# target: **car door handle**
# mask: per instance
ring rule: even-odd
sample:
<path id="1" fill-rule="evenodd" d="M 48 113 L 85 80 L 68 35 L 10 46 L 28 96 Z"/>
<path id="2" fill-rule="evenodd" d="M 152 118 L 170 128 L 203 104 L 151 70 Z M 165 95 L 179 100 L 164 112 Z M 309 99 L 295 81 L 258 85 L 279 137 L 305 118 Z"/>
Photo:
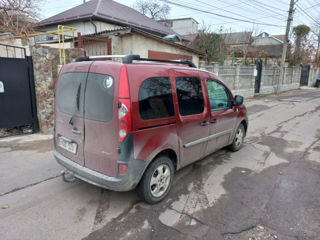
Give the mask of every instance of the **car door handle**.
<path id="1" fill-rule="evenodd" d="M 207 121 L 203 121 L 202 123 L 201 121 L 201 126 L 205 126 L 209 125 L 209 122 Z"/>
<path id="2" fill-rule="evenodd" d="M 74 128 L 73 127 L 72 131 L 75 135 L 76 134 L 80 135 L 81 134 L 80 130 L 78 130 Z"/>
<path id="3" fill-rule="evenodd" d="M 214 124 L 215 123 L 217 122 L 217 119 L 213 119 L 209 121 L 211 122 L 210 123 Z"/>

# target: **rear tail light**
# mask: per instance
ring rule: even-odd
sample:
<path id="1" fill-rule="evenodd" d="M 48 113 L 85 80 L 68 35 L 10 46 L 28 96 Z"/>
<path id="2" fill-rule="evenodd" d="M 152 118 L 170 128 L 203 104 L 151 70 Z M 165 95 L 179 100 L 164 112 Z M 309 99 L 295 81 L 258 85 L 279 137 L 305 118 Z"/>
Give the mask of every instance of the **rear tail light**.
<path id="1" fill-rule="evenodd" d="M 126 68 L 124 65 L 121 70 L 119 89 L 119 103 L 118 116 L 119 120 L 118 124 L 119 128 L 119 142 L 122 142 L 131 131 L 131 106 L 129 88 L 127 73 Z"/>

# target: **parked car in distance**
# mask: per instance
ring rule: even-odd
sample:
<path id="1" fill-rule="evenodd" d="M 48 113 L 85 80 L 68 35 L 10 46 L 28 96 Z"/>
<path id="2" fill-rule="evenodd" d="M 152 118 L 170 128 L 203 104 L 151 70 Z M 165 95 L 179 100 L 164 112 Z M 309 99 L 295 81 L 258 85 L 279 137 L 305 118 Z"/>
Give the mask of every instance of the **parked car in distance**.
<path id="1" fill-rule="evenodd" d="M 173 61 L 168 64 L 162 60 L 144 59 L 137 55 L 126 55 L 121 62 L 111 61 L 96 61 L 84 58 L 62 67 L 56 87 L 55 108 L 54 155 L 58 163 L 66 169 L 62 176 L 67 182 L 78 178 L 97 186 L 116 191 L 127 191 L 137 187 L 138 195 L 146 202 L 152 204 L 159 202 L 167 196 L 172 185 L 175 171 L 196 161 L 226 146 L 233 151 L 237 151 L 242 147 L 248 126 L 247 110 L 243 103 L 243 97 L 237 95 L 233 96 L 230 90 L 221 79 L 209 72 L 195 68 L 194 63 L 187 61 Z M 181 66 L 183 63 L 190 66 Z"/>

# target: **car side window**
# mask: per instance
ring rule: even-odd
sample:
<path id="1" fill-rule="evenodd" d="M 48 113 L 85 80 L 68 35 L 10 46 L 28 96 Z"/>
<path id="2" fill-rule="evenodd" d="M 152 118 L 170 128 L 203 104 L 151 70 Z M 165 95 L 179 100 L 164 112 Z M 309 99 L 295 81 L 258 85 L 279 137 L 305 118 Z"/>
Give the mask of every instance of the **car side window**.
<path id="1" fill-rule="evenodd" d="M 224 85 L 216 81 L 211 79 L 207 79 L 206 82 L 211 110 L 215 111 L 216 110 L 220 110 L 227 109 L 231 107 L 231 97 L 229 92 Z"/>
<path id="2" fill-rule="evenodd" d="M 150 78 L 144 81 L 141 86 L 139 92 L 139 111 L 140 115 L 143 120 L 162 118 L 174 116 L 174 107 L 173 103 L 172 90 L 170 80 L 168 77 L 153 77 L 155 78 Z"/>
<path id="3" fill-rule="evenodd" d="M 179 77 L 175 80 L 177 96 L 178 100 L 179 112 L 181 116 L 189 115 L 198 114 L 202 113 L 204 110 L 204 106 L 203 93 L 201 85 L 201 81 L 198 78 L 194 77 Z"/>

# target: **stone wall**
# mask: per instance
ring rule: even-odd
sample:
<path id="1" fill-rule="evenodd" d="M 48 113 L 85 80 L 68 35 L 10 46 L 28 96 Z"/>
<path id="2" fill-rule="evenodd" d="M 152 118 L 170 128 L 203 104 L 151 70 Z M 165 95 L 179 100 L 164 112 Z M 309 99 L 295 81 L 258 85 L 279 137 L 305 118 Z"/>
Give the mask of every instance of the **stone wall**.
<path id="1" fill-rule="evenodd" d="M 45 133 L 52 133 L 53 127 L 53 111 L 54 95 L 55 83 L 57 79 L 60 67 L 59 54 L 59 48 L 52 48 L 44 46 L 36 46 L 31 49 L 32 53 L 34 70 L 34 76 L 36 92 L 37 108 L 40 130 Z M 75 48 L 77 49 L 66 49 L 66 63 L 70 63 L 74 59 L 80 56 L 84 56 L 84 51 L 81 49 Z"/>

